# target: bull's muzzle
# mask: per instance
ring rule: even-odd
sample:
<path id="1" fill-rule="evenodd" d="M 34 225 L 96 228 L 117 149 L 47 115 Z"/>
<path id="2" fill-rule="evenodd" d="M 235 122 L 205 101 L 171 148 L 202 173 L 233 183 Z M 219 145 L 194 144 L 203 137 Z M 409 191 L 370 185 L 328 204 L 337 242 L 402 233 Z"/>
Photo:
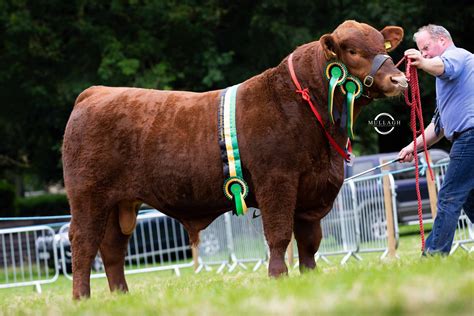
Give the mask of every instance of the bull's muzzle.
<path id="1" fill-rule="evenodd" d="M 395 76 L 391 76 L 390 78 L 392 82 L 396 85 L 397 85 L 401 88 L 405 89 L 408 87 L 408 83 L 407 79 L 404 74 L 402 74 Z"/>

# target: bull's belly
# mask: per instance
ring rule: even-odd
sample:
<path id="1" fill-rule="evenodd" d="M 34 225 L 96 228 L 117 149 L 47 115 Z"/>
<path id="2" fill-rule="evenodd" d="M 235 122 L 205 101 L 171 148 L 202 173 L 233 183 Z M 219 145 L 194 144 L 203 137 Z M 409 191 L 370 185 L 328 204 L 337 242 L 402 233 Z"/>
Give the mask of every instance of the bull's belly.
<path id="1" fill-rule="evenodd" d="M 317 213 L 323 216 L 329 212 L 340 190 L 342 183 L 343 182 L 333 178 L 326 178 L 325 181 L 318 181 L 308 182 L 304 185 L 300 186 L 298 193 L 297 206 L 297 211 L 302 212 Z"/>

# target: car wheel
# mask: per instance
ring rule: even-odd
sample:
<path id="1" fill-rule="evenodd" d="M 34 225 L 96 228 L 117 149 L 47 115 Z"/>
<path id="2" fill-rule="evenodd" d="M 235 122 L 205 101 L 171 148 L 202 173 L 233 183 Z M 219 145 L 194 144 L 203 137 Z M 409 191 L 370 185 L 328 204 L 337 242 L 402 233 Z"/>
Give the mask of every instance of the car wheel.
<path id="1" fill-rule="evenodd" d="M 92 270 L 98 272 L 102 271 L 104 268 L 103 262 L 100 256 L 98 255 L 97 254 L 92 264 Z"/>
<path id="2" fill-rule="evenodd" d="M 212 255 L 216 254 L 220 249 L 219 241 L 217 237 L 214 233 L 206 233 L 208 234 L 203 234 L 200 245 L 200 251 L 204 254 L 209 256 Z"/>
<path id="3" fill-rule="evenodd" d="M 376 240 L 386 239 L 387 235 L 387 222 L 381 218 L 377 216 L 375 220 L 370 226 L 371 237 Z"/>

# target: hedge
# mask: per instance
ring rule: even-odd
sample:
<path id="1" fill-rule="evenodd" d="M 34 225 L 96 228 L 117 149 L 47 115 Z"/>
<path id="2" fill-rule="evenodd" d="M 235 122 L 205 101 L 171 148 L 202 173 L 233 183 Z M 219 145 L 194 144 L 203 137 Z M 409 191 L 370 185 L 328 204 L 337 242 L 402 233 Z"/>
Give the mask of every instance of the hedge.
<path id="1" fill-rule="evenodd" d="M 17 216 L 36 216 L 57 215 L 61 215 L 70 214 L 70 209 L 68 201 L 66 195 L 62 194 L 46 194 L 37 196 L 21 198 L 17 199 L 16 204 L 17 212 Z"/>
<path id="2" fill-rule="evenodd" d="M 15 187 L 4 180 L 0 180 L 0 216 L 10 216 L 15 215 Z"/>

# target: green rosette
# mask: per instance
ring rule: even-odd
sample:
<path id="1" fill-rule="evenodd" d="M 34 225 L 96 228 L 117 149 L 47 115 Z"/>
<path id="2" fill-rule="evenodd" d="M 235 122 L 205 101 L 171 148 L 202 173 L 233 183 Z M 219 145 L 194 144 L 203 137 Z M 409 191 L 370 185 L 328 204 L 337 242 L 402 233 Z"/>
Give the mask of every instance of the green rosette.
<path id="1" fill-rule="evenodd" d="M 353 131 L 354 113 L 354 104 L 355 100 L 361 96 L 363 91 L 362 84 L 359 79 L 353 76 L 349 75 L 344 83 L 341 87 L 342 92 L 346 95 L 347 119 L 347 133 L 349 138 L 353 139 L 354 135 Z"/>
<path id="2" fill-rule="evenodd" d="M 342 62 L 338 61 L 331 61 L 326 66 L 326 76 L 329 81 L 328 98 L 328 111 L 330 120 L 334 125 L 333 107 L 333 103 L 334 93 L 336 86 L 341 85 L 345 82 L 348 72 L 347 68 Z"/>

